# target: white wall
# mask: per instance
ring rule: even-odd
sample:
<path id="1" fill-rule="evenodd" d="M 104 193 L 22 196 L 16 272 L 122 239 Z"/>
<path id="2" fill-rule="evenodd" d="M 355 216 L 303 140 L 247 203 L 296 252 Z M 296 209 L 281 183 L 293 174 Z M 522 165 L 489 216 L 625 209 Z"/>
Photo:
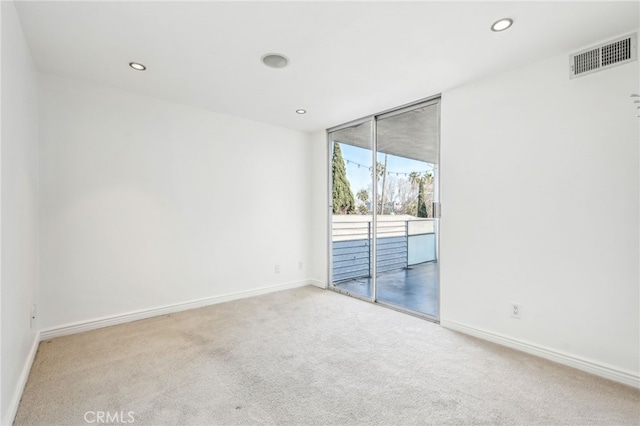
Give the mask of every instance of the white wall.
<path id="1" fill-rule="evenodd" d="M 309 146 L 307 134 L 125 92 L 41 73 L 40 77 L 41 269 L 41 319 L 43 329 L 211 297 L 238 293 L 269 286 L 304 282 L 308 277 L 310 222 Z M 278 263 L 282 272 L 273 271 Z"/>
<path id="2" fill-rule="evenodd" d="M 311 208 L 313 213 L 310 218 L 312 231 L 310 243 L 311 245 L 312 261 L 310 266 L 313 279 L 317 282 L 319 286 L 326 286 L 328 282 L 328 168 L 328 156 L 326 131 L 321 131 L 310 134 L 310 166 L 309 170 L 311 181 L 313 195 Z"/>
<path id="3" fill-rule="evenodd" d="M 12 2 L 3 1 L 1 5 L 2 39 L 2 97 L 2 124 L 0 149 L 1 165 L 1 177 L 0 242 L 1 356 L 0 421 L 4 424 L 11 424 L 18 403 L 37 340 L 35 329 L 30 329 L 30 308 L 37 300 L 38 242 L 37 141 L 38 133 L 37 110 L 37 83 L 36 72 Z"/>
<path id="4" fill-rule="evenodd" d="M 638 119 L 629 94 L 638 92 L 638 61 L 573 80 L 568 80 L 568 53 L 445 92 L 442 98 L 442 179 L 441 268 L 443 324 L 461 325 L 571 356 L 637 378 L 639 370 L 639 184 Z M 509 302 L 521 302 L 523 311 L 521 321 L 509 317 Z"/>

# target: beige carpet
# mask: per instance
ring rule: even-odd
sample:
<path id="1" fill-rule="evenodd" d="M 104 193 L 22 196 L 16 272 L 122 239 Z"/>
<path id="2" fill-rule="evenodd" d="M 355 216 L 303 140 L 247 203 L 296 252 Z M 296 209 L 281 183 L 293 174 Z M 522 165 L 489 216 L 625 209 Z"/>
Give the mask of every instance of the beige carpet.
<path id="1" fill-rule="evenodd" d="M 312 425 L 338 424 L 343 425 L 634 425 L 640 424 L 640 391 L 522 353 L 450 331 L 426 321 L 328 291 L 305 287 L 140 321 L 56 339 L 41 344 L 14 424 L 21 425 L 87 425 L 85 418 L 97 425 L 98 414 L 143 425 L 242 425 L 253 424 Z"/>

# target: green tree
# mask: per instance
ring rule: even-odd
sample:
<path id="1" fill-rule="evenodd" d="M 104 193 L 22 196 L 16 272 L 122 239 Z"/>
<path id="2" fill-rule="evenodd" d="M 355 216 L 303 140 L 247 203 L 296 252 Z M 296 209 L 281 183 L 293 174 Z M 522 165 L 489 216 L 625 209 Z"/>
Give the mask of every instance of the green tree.
<path id="1" fill-rule="evenodd" d="M 425 197 L 425 179 L 423 178 L 418 181 L 418 200 L 417 213 L 417 217 L 421 217 L 424 218 L 428 217 L 428 212 Z"/>
<path id="2" fill-rule="evenodd" d="M 410 191 L 407 192 L 405 204 L 405 210 L 406 214 L 413 216 L 417 216 L 418 203 L 416 196 L 418 192 L 419 182 L 421 181 L 422 177 L 419 172 L 413 171 L 408 175 L 407 182 L 410 187 Z"/>
<path id="3" fill-rule="evenodd" d="M 350 183 L 346 175 L 346 166 L 341 151 L 339 142 L 334 142 L 332 161 L 332 190 L 333 212 L 335 214 L 351 214 L 355 213 L 355 201 L 350 187 Z"/>
<path id="4" fill-rule="evenodd" d="M 427 172 L 423 178 L 425 185 L 424 191 L 425 193 L 425 201 L 427 208 L 427 217 L 433 217 L 433 211 L 432 213 L 433 208 L 434 194 L 434 177 L 431 172 Z"/>

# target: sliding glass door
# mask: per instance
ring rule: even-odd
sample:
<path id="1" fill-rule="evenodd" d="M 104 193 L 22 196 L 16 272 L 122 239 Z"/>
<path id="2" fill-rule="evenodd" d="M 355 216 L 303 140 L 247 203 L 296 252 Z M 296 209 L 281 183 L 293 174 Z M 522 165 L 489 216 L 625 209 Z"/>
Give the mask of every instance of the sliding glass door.
<path id="1" fill-rule="evenodd" d="M 331 270 L 331 284 L 334 289 L 354 296 L 373 300 L 372 284 L 373 259 L 372 255 L 373 229 L 372 205 L 370 195 L 373 156 L 372 143 L 372 135 L 373 121 L 367 120 L 329 133 L 331 176 L 331 249 L 332 253 Z"/>
<path id="2" fill-rule="evenodd" d="M 328 132 L 331 172 L 330 177 L 331 240 L 330 287 L 337 291 L 438 320 L 439 314 L 438 234 L 439 200 L 438 184 L 439 160 L 439 99 L 433 99 L 381 114 L 333 129 Z"/>
<path id="3" fill-rule="evenodd" d="M 434 214 L 434 203 L 438 202 L 437 183 L 439 158 L 438 133 L 438 102 L 395 111 L 377 117 L 376 135 L 378 164 L 377 182 L 380 199 L 377 218 L 377 241 L 376 300 L 390 305 L 433 317 L 438 317 L 438 304 L 437 219 Z"/>

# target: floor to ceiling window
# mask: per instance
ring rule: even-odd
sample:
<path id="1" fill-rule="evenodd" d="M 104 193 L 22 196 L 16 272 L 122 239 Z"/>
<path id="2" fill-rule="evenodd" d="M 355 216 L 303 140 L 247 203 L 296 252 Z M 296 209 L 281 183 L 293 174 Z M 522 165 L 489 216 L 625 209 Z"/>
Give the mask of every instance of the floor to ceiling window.
<path id="1" fill-rule="evenodd" d="M 330 235 L 331 241 L 330 288 L 352 296 L 387 305 L 437 320 L 439 316 L 438 233 L 439 117 L 439 97 L 400 108 L 330 129 L 327 134 L 330 147 L 331 183 L 330 193 L 331 219 Z"/>

